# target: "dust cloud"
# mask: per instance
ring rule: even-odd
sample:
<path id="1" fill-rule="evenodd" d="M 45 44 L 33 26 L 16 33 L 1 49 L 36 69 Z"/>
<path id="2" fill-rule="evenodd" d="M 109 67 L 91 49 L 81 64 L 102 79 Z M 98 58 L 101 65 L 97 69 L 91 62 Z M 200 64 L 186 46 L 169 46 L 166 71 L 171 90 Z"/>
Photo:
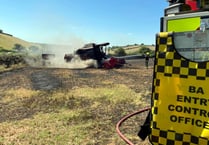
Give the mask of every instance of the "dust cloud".
<path id="1" fill-rule="evenodd" d="M 29 49 L 26 53 L 25 60 L 29 66 L 30 65 L 32 67 L 37 67 L 56 68 L 60 68 L 79 69 L 83 69 L 91 67 L 97 67 L 97 63 L 95 59 L 82 60 L 79 56 L 74 53 L 75 49 L 69 49 L 69 46 L 50 45 L 44 45 L 46 46 L 41 49 L 39 49 L 35 51 L 30 51 Z M 65 54 L 71 54 L 72 56 L 72 57 L 71 61 L 66 62 L 64 58 Z"/>
<path id="2" fill-rule="evenodd" d="M 81 30 L 82 28 L 81 26 L 73 25 L 73 23 L 69 23 L 72 21 L 67 21 L 58 13 L 54 13 L 54 10 L 49 8 L 47 4 L 43 4 L 42 2 L 42 7 L 39 7 L 38 11 L 39 12 L 34 15 L 37 23 L 35 24 L 36 29 L 42 34 L 38 37 L 39 41 L 44 41 L 49 44 L 43 44 L 40 49 L 39 49 L 35 51 L 28 51 L 26 56 L 25 59 L 28 64 L 33 67 L 41 67 L 60 68 L 81 69 L 91 67 L 97 67 L 96 61 L 92 59 L 86 60 L 81 60 L 81 58 L 80 57 L 75 55 L 74 53 L 76 49 L 83 47 L 86 42 L 84 38 L 82 38 L 73 31 Z M 64 58 L 65 54 L 72 54 L 73 56 L 72 60 L 70 62 L 66 62 Z M 49 55 L 44 58 L 43 59 L 43 54 Z M 64 44 L 62 45 L 55 45 L 57 44 Z"/>

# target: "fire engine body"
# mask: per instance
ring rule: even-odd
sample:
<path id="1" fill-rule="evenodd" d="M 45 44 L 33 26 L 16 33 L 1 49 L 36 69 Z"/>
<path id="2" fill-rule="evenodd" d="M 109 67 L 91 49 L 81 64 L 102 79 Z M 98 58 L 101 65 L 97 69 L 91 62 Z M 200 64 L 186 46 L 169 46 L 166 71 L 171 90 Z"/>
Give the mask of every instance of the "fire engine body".
<path id="1" fill-rule="evenodd" d="M 199 30 L 201 25 L 201 23 L 205 23 L 207 25 L 209 21 L 209 0 L 168 0 L 170 4 L 168 8 L 165 9 L 165 15 L 162 19 L 161 17 L 161 32 L 172 32 L 170 31 L 177 32 L 182 32 Z M 208 27 L 209 29 L 209 24 Z"/>
<path id="2" fill-rule="evenodd" d="M 207 38 L 209 38 L 209 0 L 168 0 L 170 6 L 166 8 L 164 12 L 165 13 L 164 17 L 161 18 L 161 26 L 160 31 L 163 32 L 175 32 L 174 35 L 175 47 L 182 56 L 191 60 L 196 61 L 204 61 L 209 59 L 207 57 L 203 58 L 203 55 L 207 54 L 209 57 L 209 41 L 207 41 Z"/>
<path id="3" fill-rule="evenodd" d="M 154 85 L 152 103 L 152 117 L 150 117 L 150 113 L 147 117 L 152 119 L 151 131 L 150 128 L 150 119 L 147 119 L 138 134 L 140 138 L 144 140 L 149 134 L 153 135 L 158 137 L 154 138 L 150 137 L 153 144 L 159 144 L 159 140 L 163 141 L 169 138 L 170 136 L 165 135 L 165 132 L 161 132 L 159 130 L 160 122 L 163 127 L 167 125 L 163 121 L 162 116 L 167 119 L 168 113 L 166 115 L 165 110 L 158 109 L 163 106 L 162 103 L 166 97 L 170 97 L 174 94 L 174 99 L 173 103 L 181 104 L 175 100 L 177 89 L 174 88 L 173 90 L 169 92 L 169 89 L 162 90 L 166 87 L 166 82 L 169 82 L 170 88 L 174 87 L 179 88 L 174 85 L 179 84 L 182 86 L 187 85 L 179 80 L 184 80 L 179 77 L 166 74 L 162 74 L 172 68 L 168 66 L 173 66 L 173 73 L 176 73 L 176 68 L 179 69 L 179 73 L 184 72 L 186 67 L 178 68 L 182 62 L 175 62 L 171 59 L 179 59 L 174 57 L 174 53 L 173 49 L 177 50 L 176 56 L 182 56 L 187 63 L 192 62 L 189 64 L 195 64 L 203 62 L 202 64 L 208 64 L 209 58 L 209 0 L 166 0 L 169 2 L 169 6 L 164 10 L 164 15 L 161 19 L 160 28 L 161 34 L 168 34 L 168 32 L 171 32 L 172 37 L 162 36 L 162 37 L 167 39 L 157 39 L 156 43 L 158 47 L 157 49 L 158 53 L 156 57 L 155 66 L 155 76 L 156 81 Z M 193 81 L 191 77 L 184 82 L 188 82 L 188 84 Z M 208 134 L 204 135 L 208 137 L 205 139 L 207 144 L 209 144 Z M 207 87 L 207 81 L 203 80 L 202 83 Z M 165 45 L 172 45 L 171 50 Z M 179 144 L 174 142 L 170 143 L 166 143 L 174 145 Z M 177 140 L 182 142 L 183 138 L 178 138 Z M 202 70 L 195 67 L 196 71 Z M 161 134 L 158 136 L 158 130 Z M 157 122 L 159 126 L 156 127 Z M 162 51 L 167 51 L 167 55 L 165 52 Z M 156 60 L 158 56 L 159 60 Z M 163 69 L 167 67 L 167 70 Z M 163 82 L 160 82 L 165 80 L 167 81 Z M 158 100 L 160 102 L 158 105 Z M 202 57 L 206 55 L 206 57 Z M 172 39 L 174 40 L 167 40 Z M 172 44 L 169 43 L 172 42 Z M 172 53 L 169 52 L 172 51 Z"/>
<path id="4" fill-rule="evenodd" d="M 181 0 L 182 3 L 176 2 L 174 1 L 181 1 L 179 0 L 169 0 L 170 4 L 168 8 L 165 9 L 165 15 L 161 20 L 161 31 L 166 32 L 172 31 L 176 32 L 193 31 L 200 29 L 201 22 L 205 21 L 208 16 L 209 18 L 209 0 L 207 4 L 204 0 L 205 4 L 202 2 L 203 0 Z"/>

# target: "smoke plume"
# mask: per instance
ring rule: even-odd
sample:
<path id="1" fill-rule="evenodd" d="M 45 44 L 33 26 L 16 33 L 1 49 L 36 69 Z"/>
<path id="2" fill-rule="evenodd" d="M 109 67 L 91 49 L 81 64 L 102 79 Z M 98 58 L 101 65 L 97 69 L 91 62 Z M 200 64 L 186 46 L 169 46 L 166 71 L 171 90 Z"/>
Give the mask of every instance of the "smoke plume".
<path id="1" fill-rule="evenodd" d="M 70 62 L 65 61 L 64 56 L 66 55 L 64 54 L 69 54 L 69 46 L 50 45 L 46 45 L 41 49 L 39 49 L 35 51 L 28 51 L 26 54 L 25 61 L 32 67 L 37 67 L 56 68 L 61 68 L 78 69 L 82 69 L 92 67 L 97 67 L 97 63 L 94 59 L 82 60 L 79 56 L 74 54 L 75 53 L 71 51 L 72 58 Z"/>

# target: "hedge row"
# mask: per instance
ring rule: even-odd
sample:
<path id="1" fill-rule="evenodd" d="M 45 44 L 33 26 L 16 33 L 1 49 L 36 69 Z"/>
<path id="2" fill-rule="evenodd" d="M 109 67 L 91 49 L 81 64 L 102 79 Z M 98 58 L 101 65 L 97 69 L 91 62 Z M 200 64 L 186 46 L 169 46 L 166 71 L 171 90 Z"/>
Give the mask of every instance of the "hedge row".
<path id="1" fill-rule="evenodd" d="M 26 63 L 23 56 L 20 54 L 1 54 L 0 57 L 0 65 L 4 65 L 6 69 L 7 68 L 8 68 L 15 64 L 19 64 L 20 63 L 25 64 Z"/>

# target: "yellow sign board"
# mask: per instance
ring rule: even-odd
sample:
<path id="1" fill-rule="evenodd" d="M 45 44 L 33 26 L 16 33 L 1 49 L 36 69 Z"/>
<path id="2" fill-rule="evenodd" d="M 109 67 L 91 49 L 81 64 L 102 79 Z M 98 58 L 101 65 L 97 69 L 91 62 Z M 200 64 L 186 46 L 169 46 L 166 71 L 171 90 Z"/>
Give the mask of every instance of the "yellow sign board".
<path id="1" fill-rule="evenodd" d="M 153 87 L 152 98 L 152 112 L 151 131 L 150 139 L 153 144 L 158 145 L 162 144 L 165 145 L 209 145 L 209 62 L 196 62 L 186 59 L 179 54 L 176 50 L 173 41 L 173 34 L 171 33 L 164 32 L 157 35 L 157 40 L 155 61 L 154 72 Z"/>
<path id="2" fill-rule="evenodd" d="M 194 17 L 190 18 L 186 18 L 176 19 L 168 20 L 167 25 L 167 32 L 172 32 L 170 31 L 178 32 L 189 31 L 193 31 L 198 29 L 200 25 L 200 17 Z"/>

